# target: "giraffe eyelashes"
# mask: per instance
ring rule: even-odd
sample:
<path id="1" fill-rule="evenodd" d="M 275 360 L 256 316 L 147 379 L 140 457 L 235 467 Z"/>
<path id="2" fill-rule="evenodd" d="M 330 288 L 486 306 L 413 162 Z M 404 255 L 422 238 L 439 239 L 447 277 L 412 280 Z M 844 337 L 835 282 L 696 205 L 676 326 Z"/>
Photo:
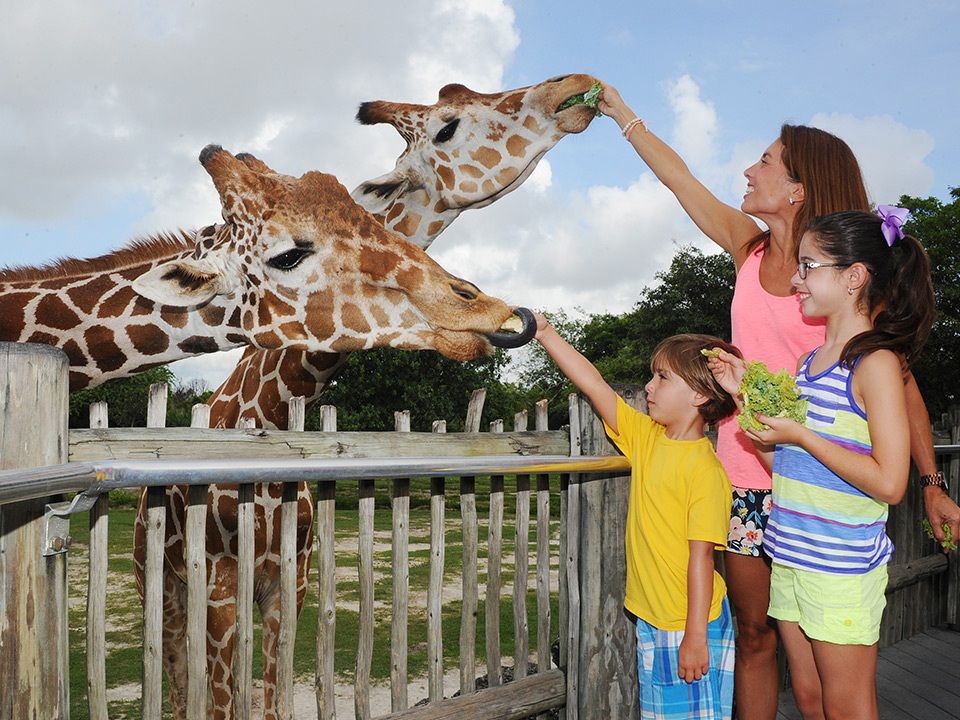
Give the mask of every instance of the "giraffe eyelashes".
<path id="1" fill-rule="evenodd" d="M 461 119 L 457 118 L 448 123 L 439 131 L 435 137 L 435 142 L 442 143 L 449 141 L 454 135 Z"/>
<path id="2" fill-rule="evenodd" d="M 312 250 L 308 250 L 301 248 L 296 248 L 285 252 L 268 260 L 266 264 L 272 268 L 283 271 L 289 271 L 294 269 L 307 257 L 313 254 Z"/>

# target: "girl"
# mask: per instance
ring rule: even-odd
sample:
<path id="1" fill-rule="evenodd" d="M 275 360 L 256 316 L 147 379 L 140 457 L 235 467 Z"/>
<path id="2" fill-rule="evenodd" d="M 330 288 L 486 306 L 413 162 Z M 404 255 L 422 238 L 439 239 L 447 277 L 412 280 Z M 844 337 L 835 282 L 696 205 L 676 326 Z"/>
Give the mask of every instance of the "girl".
<path id="1" fill-rule="evenodd" d="M 842 212 L 814 219 L 801 239 L 797 271 L 792 278 L 804 316 L 826 319 L 825 343 L 800 358 L 797 382 L 809 404 L 805 426 L 788 419 L 757 416 L 769 429 L 748 433 L 773 471 L 773 502 L 764 542 L 773 559 L 769 614 L 776 619 L 789 661 L 797 705 L 805 719 L 829 717 L 878 718 L 876 691 L 877 644 L 892 543 L 884 532 L 889 504 L 897 504 L 905 493 L 910 461 L 910 430 L 902 376 L 922 348 L 934 319 L 934 300 L 929 261 L 918 241 L 899 230 L 905 212 L 881 205 L 879 217 L 867 212 Z M 720 382 L 734 392 L 744 364 L 724 352 L 710 364 Z"/>

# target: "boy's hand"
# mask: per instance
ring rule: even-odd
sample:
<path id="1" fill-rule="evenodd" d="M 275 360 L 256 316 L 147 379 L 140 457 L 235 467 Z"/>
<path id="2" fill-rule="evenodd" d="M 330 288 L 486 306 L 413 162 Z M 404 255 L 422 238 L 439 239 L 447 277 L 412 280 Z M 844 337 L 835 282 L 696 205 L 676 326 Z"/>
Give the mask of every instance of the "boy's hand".
<path id="1" fill-rule="evenodd" d="M 689 684 L 699 680 L 709 671 L 709 649 L 706 641 L 694 641 L 685 636 L 681 642 L 679 649 L 678 668 L 680 677 Z"/>

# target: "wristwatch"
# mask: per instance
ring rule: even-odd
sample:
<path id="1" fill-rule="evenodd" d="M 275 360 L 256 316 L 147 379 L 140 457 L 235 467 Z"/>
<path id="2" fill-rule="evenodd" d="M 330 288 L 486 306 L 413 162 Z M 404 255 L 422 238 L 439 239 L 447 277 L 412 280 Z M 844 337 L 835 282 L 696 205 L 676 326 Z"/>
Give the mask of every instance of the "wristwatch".
<path id="1" fill-rule="evenodd" d="M 948 489 L 948 487 L 942 472 L 935 472 L 937 473 L 920 476 L 920 484 L 922 488 L 933 486 L 941 488 L 946 493 Z"/>

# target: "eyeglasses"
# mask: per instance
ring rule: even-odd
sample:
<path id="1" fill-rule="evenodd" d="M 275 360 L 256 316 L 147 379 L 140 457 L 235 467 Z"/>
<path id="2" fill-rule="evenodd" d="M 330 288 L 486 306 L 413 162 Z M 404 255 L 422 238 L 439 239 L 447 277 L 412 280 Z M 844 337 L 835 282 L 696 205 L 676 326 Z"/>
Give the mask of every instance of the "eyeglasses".
<path id="1" fill-rule="evenodd" d="M 802 261 L 798 263 L 797 273 L 800 279 L 805 279 L 807 275 L 808 270 L 813 269 L 827 267 L 849 267 L 849 264 L 841 263 L 832 263 L 804 262 Z"/>

